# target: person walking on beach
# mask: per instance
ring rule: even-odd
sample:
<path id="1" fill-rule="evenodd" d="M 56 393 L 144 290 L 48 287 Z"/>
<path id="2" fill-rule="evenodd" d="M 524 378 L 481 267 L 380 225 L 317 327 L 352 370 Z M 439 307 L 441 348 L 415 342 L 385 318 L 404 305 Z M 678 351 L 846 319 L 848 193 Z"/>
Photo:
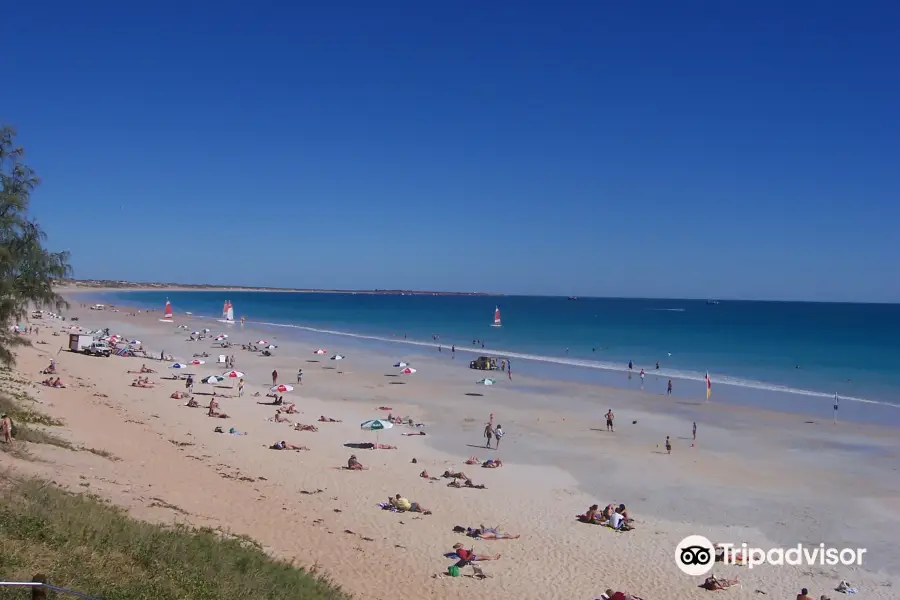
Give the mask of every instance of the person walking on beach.
<path id="1" fill-rule="evenodd" d="M 501 425 L 498 424 L 494 430 L 495 446 L 498 451 L 499 449 L 499 445 L 501 438 L 506 434 L 502 429 Z"/>
<path id="2" fill-rule="evenodd" d="M 491 442 L 493 435 L 493 431 L 491 423 L 488 423 L 485 428 L 484 432 L 484 436 L 486 439 L 486 448 L 491 449 Z"/>
<path id="3" fill-rule="evenodd" d="M 243 397 L 244 386 L 244 382 L 243 378 L 241 378 L 238 385 L 239 397 Z"/>
<path id="4" fill-rule="evenodd" d="M 697 430 L 697 426 L 696 422 L 693 422 L 692 434 L 693 440 L 696 440 Z"/>
<path id="5" fill-rule="evenodd" d="M 298 369 L 297 378 L 297 384 L 300 385 L 302 384 L 302 368 L 300 368 Z"/>
<path id="6" fill-rule="evenodd" d="M 455 359 L 455 344 L 451 346 L 451 358 L 454 359 Z"/>
<path id="7" fill-rule="evenodd" d="M 501 359 L 501 372 L 504 372 L 506 369 L 506 361 L 505 359 Z"/>
<path id="8" fill-rule="evenodd" d="M 509 361 L 507 364 L 507 370 L 508 378 L 511 382 L 512 377 L 512 373 L 511 364 Z"/>
<path id="9" fill-rule="evenodd" d="M 666 447 L 667 454 L 671 454 L 672 447 L 671 444 L 670 438 L 671 437 L 667 436 L 665 442 L 665 449 Z"/>
<path id="10" fill-rule="evenodd" d="M 272 383 L 273 387 L 277 385 L 277 382 L 278 374 L 277 370 L 273 370 L 272 373 Z"/>
<path id="11" fill-rule="evenodd" d="M 628 363 L 628 368 L 629 370 L 633 370 L 633 363 L 630 359 Z"/>
<path id="12" fill-rule="evenodd" d="M 606 418 L 606 425 L 607 431 L 614 432 L 614 415 L 612 409 L 609 409 L 605 416 Z"/>
<path id="13" fill-rule="evenodd" d="M 188 393 L 193 394 L 193 388 L 194 382 L 193 377 L 192 375 L 188 375 L 188 376 L 185 383 L 185 387 L 188 392 Z"/>
<path id="14" fill-rule="evenodd" d="M 645 374 L 643 367 L 640 371 L 641 386 L 643 387 L 643 386 L 645 375 Z"/>
<path id="15" fill-rule="evenodd" d="M 3 439 L 6 444 L 11 444 L 13 440 L 12 435 L 12 424 L 11 420 L 5 412 L 0 419 L 0 430 L 2 430 Z"/>
<path id="16" fill-rule="evenodd" d="M 671 397 L 672 393 L 673 386 L 671 378 L 669 381 L 668 379 L 667 390 L 667 395 Z"/>

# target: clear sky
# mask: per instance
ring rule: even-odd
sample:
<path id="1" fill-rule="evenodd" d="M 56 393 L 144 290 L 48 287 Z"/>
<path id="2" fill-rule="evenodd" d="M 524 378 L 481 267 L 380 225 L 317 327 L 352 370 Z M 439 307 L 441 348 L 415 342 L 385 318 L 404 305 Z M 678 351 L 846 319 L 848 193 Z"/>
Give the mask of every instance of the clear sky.
<path id="1" fill-rule="evenodd" d="M 900 2 L 552 1 L 360 2 L 61 2 L 10 2 L 2 9 L 4 58 L 0 121 L 17 126 L 30 161 L 45 181 L 32 203 L 55 248 L 71 250 L 77 277 L 334 288 L 411 288 L 541 294 L 900 301 Z"/>

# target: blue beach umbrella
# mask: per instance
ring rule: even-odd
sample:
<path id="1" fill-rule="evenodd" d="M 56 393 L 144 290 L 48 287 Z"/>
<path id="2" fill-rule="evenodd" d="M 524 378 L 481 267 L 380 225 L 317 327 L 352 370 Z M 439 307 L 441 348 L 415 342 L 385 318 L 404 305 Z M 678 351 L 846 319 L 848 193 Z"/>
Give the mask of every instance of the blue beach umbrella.
<path id="1" fill-rule="evenodd" d="M 170 368 L 175 369 L 179 369 L 188 368 L 188 365 L 180 363 L 175 363 L 170 366 Z"/>

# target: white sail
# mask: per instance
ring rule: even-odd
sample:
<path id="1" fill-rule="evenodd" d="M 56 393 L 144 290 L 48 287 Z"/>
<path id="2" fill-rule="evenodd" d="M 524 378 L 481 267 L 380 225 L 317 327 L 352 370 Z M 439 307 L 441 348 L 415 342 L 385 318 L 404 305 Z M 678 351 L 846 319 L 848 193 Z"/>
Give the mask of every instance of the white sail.
<path id="1" fill-rule="evenodd" d="M 232 304 L 231 304 L 229 300 L 225 317 L 227 321 L 234 321 L 234 313 Z"/>

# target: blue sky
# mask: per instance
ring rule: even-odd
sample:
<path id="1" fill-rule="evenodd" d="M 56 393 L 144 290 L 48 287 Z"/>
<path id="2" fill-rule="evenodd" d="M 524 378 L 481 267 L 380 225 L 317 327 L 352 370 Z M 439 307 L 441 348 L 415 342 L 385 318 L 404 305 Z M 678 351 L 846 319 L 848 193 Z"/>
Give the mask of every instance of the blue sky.
<path id="1" fill-rule="evenodd" d="M 0 120 L 17 127 L 31 163 L 45 181 L 32 202 L 54 248 L 71 250 L 77 277 L 342 288 L 409 288 L 549 294 L 900 301 L 900 109 L 900 2 L 596 2 L 296 2 L 15 3 L 4 8 L 5 65 Z"/>

